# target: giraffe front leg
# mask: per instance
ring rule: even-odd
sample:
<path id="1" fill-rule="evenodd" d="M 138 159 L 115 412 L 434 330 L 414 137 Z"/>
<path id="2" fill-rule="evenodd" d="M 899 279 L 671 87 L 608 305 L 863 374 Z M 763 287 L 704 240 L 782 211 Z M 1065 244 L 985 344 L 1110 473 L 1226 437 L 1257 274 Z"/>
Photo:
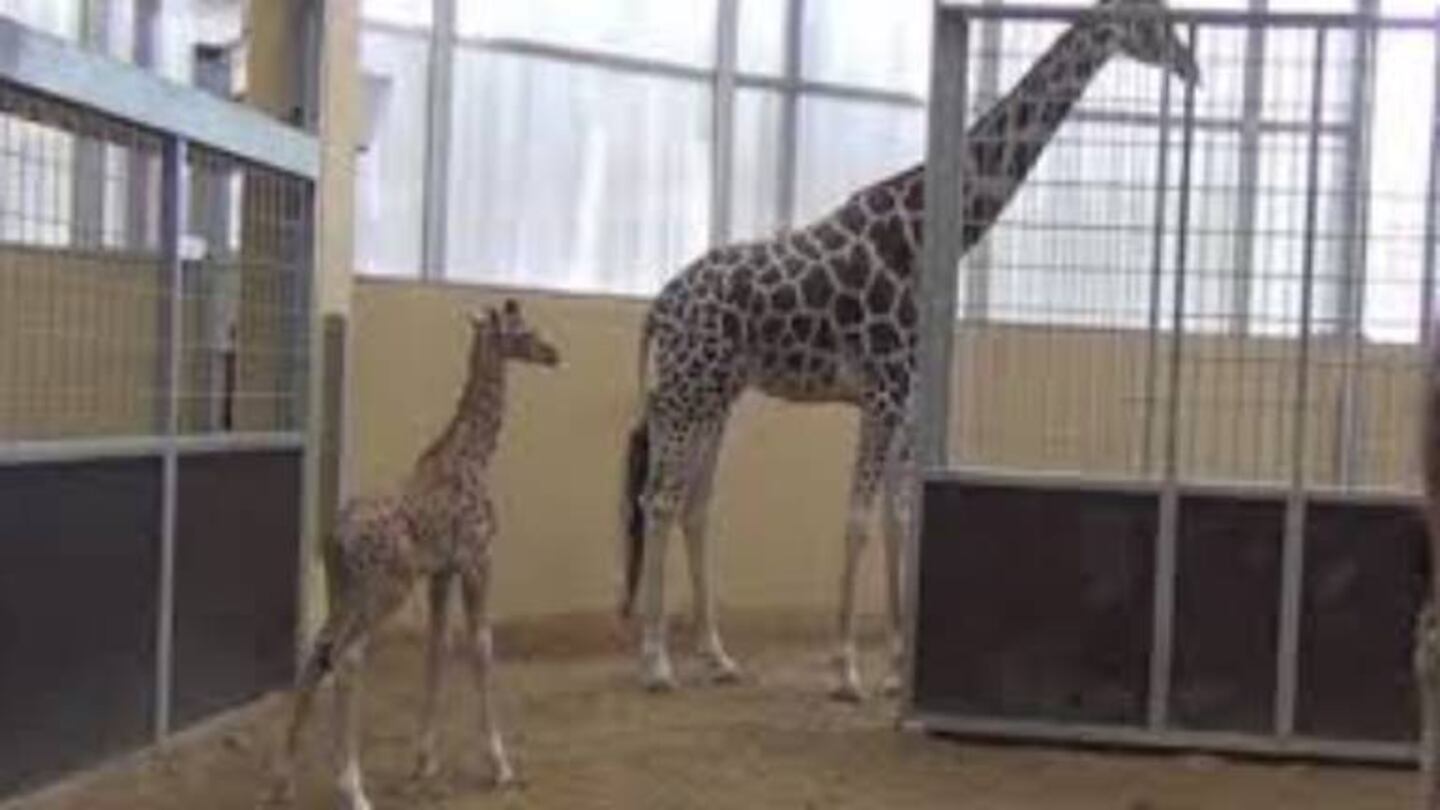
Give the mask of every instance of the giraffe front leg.
<path id="1" fill-rule="evenodd" d="M 860 566 L 868 539 L 874 501 L 878 486 L 884 451 L 888 446 L 888 437 L 881 423 L 868 413 L 862 416 L 859 441 L 845 534 L 845 558 L 842 574 L 839 620 L 839 644 L 835 658 L 837 681 L 831 692 L 833 698 L 849 702 L 857 702 L 863 699 L 859 663 L 858 636 L 858 583 Z"/>
<path id="2" fill-rule="evenodd" d="M 640 626 L 641 684 L 647 691 L 672 691 L 676 685 L 673 668 L 668 652 L 667 621 L 664 604 L 665 556 L 670 524 L 674 516 L 673 496 L 666 494 L 650 498 L 647 504 L 647 535 L 644 542 L 642 558 Z"/>
<path id="3" fill-rule="evenodd" d="M 448 632 L 448 609 L 453 577 L 449 572 L 432 575 L 428 584 L 428 631 L 425 676 L 415 775 L 418 780 L 431 780 L 440 773 L 439 743 L 436 722 L 443 680 L 445 642 Z"/>
<path id="4" fill-rule="evenodd" d="M 335 738 L 337 756 L 339 763 L 337 785 L 345 810 L 371 810 L 372 806 L 365 793 L 359 755 L 359 742 L 357 717 L 363 667 L 365 642 L 361 641 L 347 653 L 337 669 L 335 679 Z"/>
<path id="5" fill-rule="evenodd" d="M 886 578 L 889 625 L 889 671 L 882 684 L 882 692 L 888 696 L 898 695 L 902 689 L 904 676 L 906 609 L 905 592 L 904 549 L 914 529 L 915 507 L 918 483 L 910 452 L 910 437 L 907 431 L 899 440 L 886 480 L 884 500 L 884 513 L 886 544 Z"/>
<path id="6" fill-rule="evenodd" d="M 493 686 L 494 652 L 493 634 L 488 615 L 488 563 L 478 563 L 464 574 L 462 585 L 466 616 L 467 639 L 472 669 L 479 701 L 481 734 L 488 754 L 494 784 L 501 789 L 519 784 L 510 760 L 497 722 Z"/>

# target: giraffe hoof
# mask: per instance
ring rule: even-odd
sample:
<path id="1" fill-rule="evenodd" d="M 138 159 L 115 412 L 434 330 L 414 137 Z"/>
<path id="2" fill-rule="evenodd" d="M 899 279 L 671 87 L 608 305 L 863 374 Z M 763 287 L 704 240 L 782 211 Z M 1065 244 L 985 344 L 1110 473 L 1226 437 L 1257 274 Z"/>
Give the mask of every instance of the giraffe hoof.
<path id="1" fill-rule="evenodd" d="M 902 689 L 902 684 L 901 677 L 897 674 L 892 673 L 885 678 L 880 687 L 882 696 L 889 698 L 894 698 L 900 696 Z"/>
<path id="2" fill-rule="evenodd" d="M 260 803 L 260 807 L 283 807 L 292 805 L 296 797 L 295 779 L 288 775 L 281 775 L 273 778 L 270 785 L 264 793 Z"/>
<path id="3" fill-rule="evenodd" d="M 498 791 L 517 791 L 524 787 L 524 783 L 516 774 L 511 766 L 505 764 L 496 769 L 492 778 L 492 787 Z"/>
<path id="4" fill-rule="evenodd" d="M 442 769 L 439 758 L 432 752 L 423 752 L 418 755 L 412 775 L 413 780 L 417 782 L 427 782 L 432 781 L 439 777 Z"/>
<path id="5" fill-rule="evenodd" d="M 654 694 L 670 693 L 676 691 L 677 685 L 673 675 L 667 673 L 663 674 L 648 674 L 642 678 L 642 686 L 645 691 Z"/>
<path id="6" fill-rule="evenodd" d="M 861 704 L 864 700 L 864 695 L 859 683 L 852 681 L 846 680 L 841 682 L 831 689 L 830 696 L 835 701 L 852 704 Z"/>

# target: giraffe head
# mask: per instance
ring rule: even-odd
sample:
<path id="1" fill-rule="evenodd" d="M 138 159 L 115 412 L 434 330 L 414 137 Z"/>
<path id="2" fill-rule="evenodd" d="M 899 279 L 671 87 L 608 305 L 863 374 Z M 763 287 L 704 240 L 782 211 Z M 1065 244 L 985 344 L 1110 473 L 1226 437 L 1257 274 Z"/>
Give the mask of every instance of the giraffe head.
<path id="1" fill-rule="evenodd" d="M 478 350 L 483 343 L 496 347 L 502 359 L 555 367 L 560 362 L 559 351 L 525 320 L 518 302 L 513 299 L 506 299 L 500 309 L 489 307 L 482 313 L 472 313 L 470 317 L 474 330 L 475 350 L 471 355 L 477 357 L 483 353 Z"/>
<path id="2" fill-rule="evenodd" d="M 1111 9 L 1127 12 L 1122 15 L 1101 15 L 1099 26 L 1111 35 L 1118 51 L 1141 63 L 1152 65 L 1168 71 L 1187 83 L 1199 83 L 1200 72 L 1193 52 L 1178 36 L 1166 16 L 1165 0 L 1101 0 L 1099 6 L 1102 11 Z"/>

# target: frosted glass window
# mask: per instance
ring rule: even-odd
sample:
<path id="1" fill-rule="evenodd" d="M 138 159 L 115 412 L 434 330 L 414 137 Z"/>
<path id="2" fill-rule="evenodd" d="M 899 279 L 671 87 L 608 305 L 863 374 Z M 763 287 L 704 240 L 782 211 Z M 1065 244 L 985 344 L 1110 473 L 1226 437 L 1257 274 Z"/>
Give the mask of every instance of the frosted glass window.
<path id="1" fill-rule="evenodd" d="M 808 0 L 805 4 L 803 36 L 802 72 L 806 79 L 907 92 L 920 96 L 925 94 L 928 84 L 931 20 L 933 0 Z"/>
<path id="2" fill-rule="evenodd" d="M 1429 32 L 1383 34 L 1379 42 L 1371 142 L 1384 147 L 1371 149 L 1371 189 L 1364 320 L 1365 334 L 1374 340 L 1415 341 L 1419 336 L 1426 186 L 1432 158 L 1430 152 L 1431 92 L 1415 92 L 1416 78 L 1434 69 L 1434 46 Z"/>
<path id="3" fill-rule="evenodd" d="M 480 52 L 464 48 L 456 62 L 449 210 L 448 277 L 459 279 L 574 290 L 649 294 L 705 248 L 709 231 L 711 135 L 711 98 L 708 84 L 660 77 L 649 77 L 520 56 Z"/>
<path id="4" fill-rule="evenodd" d="M 709 67 L 714 64 L 717 0 L 593 0 L 530 0 L 511 2 L 461 2 L 458 8 L 458 28 L 462 36 L 517 39 Z"/>
<path id="5" fill-rule="evenodd" d="M 434 0 L 363 0 L 362 15 L 365 20 L 381 22 L 397 25 L 427 28 L 432 24 Z M 462 7 L 473 4 L 465 0 L 459 0 Z"/>
<path id="6" fill-rule="evenodd" d="M 74 148 L 75 138 L 63 131 L 7 115 L 0 115 L 0 212 L 0 241 L 33 245 L 64 246 L 70 244 L 73 221 Z"/>
<path id="7" fill-rule="evenodd" d="M 773 91 L 741 90 L 737 92 L 735 107 L 733 183 L 732 188 L 732 239 L 751 239 L 773 234 L 779 225 L 778 196 L 782 180 L 780 176 L 780 127 L 782 95 Z"/>
<path id="8" fill-rule="evenodd" d="M 785 62 L 785 39 L 789 1 L 785 0 L 739 0 L 739 12 L 737 66 L 741 72 L 773 76 L 783 73 Z"/>
<path id="9" fill-rule="evenodd" d="M 0 16 L 9 17 L 27 26 L 67 40 L 77 40 L 80 30 L 82 0 L 0 0 Z"/>
<path id="10" fill-rule="evenodd" d="M 371 145 L 358 156 L 356 184 L 356 262 L 361 272 L 391 275 L 417 275 L 421 264 L 425 150 L 428 42 L 423 38 L 370 31 L 361 34 L 362 69 L 388 83 L 387 101 L 380 106 Z"/>
<path id="11" fill-rule="evenodd" d="M 1052 142 L 985 242 L 970 255 L 972 264 L 990 267 L 990 317 L 1011 322 L 1059 323 L 1094 326 L 1144 327 L 1149 323 L 1153 268 L 1153 225 L 1158 138 L 1155 128 L 1125 127 L 1075 122 L 1066 126 Z"/>
<path id="12" fill-rule="evenodd" d="M 923 159 L 925 121 L 923 110 L 918 108 L 807 96 L 800 103 L 797 165 L 796 222 L 801 223 L 824 214 L 841 203 L 853 192 Z"/>

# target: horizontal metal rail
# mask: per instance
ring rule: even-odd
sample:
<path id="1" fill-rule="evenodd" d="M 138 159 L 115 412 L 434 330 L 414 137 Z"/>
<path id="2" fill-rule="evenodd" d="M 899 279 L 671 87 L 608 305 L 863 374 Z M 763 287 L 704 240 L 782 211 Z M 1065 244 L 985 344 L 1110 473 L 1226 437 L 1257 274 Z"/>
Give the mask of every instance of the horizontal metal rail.
<path id="1" fill-rule="evenodd" d="M 1203 26 L 1293 28 L 1340 28 L 1433 31 L 1436 24 L 1435 17 L 1403 16 L 1378 16 L 1350 13 L 1321 13 L 1236 10 L 1187 10 L 1147 7 L 1098 9 L 1087 5 L 1060 7 L 1033 5 L 982 5 L 972 2 L 958 3 L 941 0 L 937 12 L 943 14 L 957 14 L 972 20 L 1037 21 L 1069 22 L 1097 15 L 1105 15 L 1117 19 L 1151 19 L 1159 15 L 1178 25 L 1191 23 Z"/>
<path id="2" fill-rule="evenodd" d="M 162 436 L 143 436 L 80 438 L 10 442 L 0 442 L 0 467 L 31 464 L 143 457 L 159 457 L 172 448 L 181 456 L 226 452 L 249 452 L 299 450 L 305 447 L 305 433 L 296 431 L 216 434 L 171 437 Z"/>
<path id="3" fill-rule="evenodd" d="M 0 16 L 0 80 L 102 115 L 309 180 L 318 178 L 320 160 L 317 139 L 300 130 L 270 118 L 256 110 L 240 106 L 203 91 L 175 83 L 147 71 L 80 48 Z"/>

